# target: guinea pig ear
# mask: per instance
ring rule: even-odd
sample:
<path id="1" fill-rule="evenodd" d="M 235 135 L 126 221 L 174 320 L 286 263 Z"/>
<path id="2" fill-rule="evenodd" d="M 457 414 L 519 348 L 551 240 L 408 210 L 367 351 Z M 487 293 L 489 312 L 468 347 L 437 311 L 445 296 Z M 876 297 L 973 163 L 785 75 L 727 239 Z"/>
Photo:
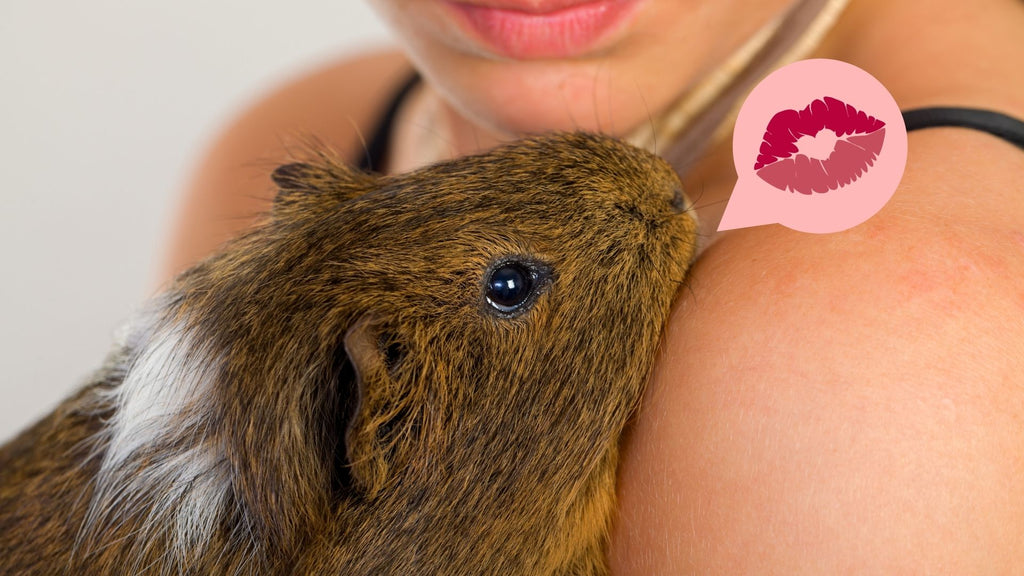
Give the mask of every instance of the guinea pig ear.
<path id="1" fill-rule="evenodd" d="M 389 483 L 397 466 L 402 464 L 401 448 L 396 440 L 401 436 L 398 429 L 408 424 L 408 408 L 411 402 L 410 391 L 404 389 L 391 377 L 395 364 L 400 361 L 401 349 L 385 326 L 371 315 L 361 317 L 347 332 L 344 341 L 345 349 L 355 374 L 356 406 L 344 436 L 344 443 L 350 476 L 357 488 L 368 498 L 376 497 Z"/>
<path id="2" fill-rule="evenodd" d="M 376 177 L 324 156 L 316 162 L 297 162 L 281 165 L 272 172 L 271 178 L 279 189 L 274 202 L 274 209 L 279 210 L 298 205 L 307 205 L 311 202 L 321 202 L 325 200 L 346 200 L 359 196 L 375 186 Z"/>
<path id="3" fill-rule="evenodd" d="M 281 191 L 310 191 L 314 189 L 316 179 L 318 176 L 316 169 L 311 165 L 303 162 L 294 162 L 278 166 L 271 175 L 271 178 Z"/>

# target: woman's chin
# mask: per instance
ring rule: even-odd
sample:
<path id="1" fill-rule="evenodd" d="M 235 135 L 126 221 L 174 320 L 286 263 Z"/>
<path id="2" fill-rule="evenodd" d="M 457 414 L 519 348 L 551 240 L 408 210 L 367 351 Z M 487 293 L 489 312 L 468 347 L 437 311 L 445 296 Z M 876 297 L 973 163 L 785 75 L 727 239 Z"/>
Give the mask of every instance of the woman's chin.
<path id="1" fill-rule="evenodd" d="M 651 117 L 651 105 L 665 105 L 632 74 L 618 72 L 607 62 L 586 62 L 574 61 L 515 63 L 479 60 L 455 72 L 450 69 L 434 71 L 428 65 L 421 68 L 444 99 L 458 111 L 461 118 L 490 132 L 500 140 L 544 132 L 581 130 L 622 136 Z"/>

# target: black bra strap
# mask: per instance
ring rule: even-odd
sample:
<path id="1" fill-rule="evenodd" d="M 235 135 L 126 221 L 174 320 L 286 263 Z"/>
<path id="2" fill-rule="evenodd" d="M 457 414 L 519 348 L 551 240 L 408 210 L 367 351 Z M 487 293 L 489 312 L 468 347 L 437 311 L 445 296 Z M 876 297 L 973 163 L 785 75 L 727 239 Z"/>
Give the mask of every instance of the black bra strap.
<path id="1" fill-rule="evenodd" d="M 952 107 L 934 107 L 910 110 L 902 112 L 907 131 L 935 127 L 961 127 L 970 128 L 986 132 L 1003 139 L 1024 149 L 1024 122 L 1010 116 L 997 112 L 979 109 Z"/>
<path id="2" fill-rule="evenodd" d="M 378 124 L 365 145 L 365 155 L 360 159 L 358 167 L 364 171 L 383 170 L 389 144 L 390 137 L 399 110 L 410 92 L 419 82 L 419 74 L 412 74 L 394 94 Z"/>
<path id="3" fill-rule="evenodd" d="M 930 107 L 905 111 L 902 113 L 907 131 L 936 127 L 961 127 L 979 130 L 996 136 L 1024 149 L 1024 122 L 1002 113 L 980 109 L 956 107 Z M 364 170 L 380 170 L 384 163 L 394 122 L 401 106 L 407 96 L 420 80 L 418 74 L 412 74 L 395 93 L 377 126 L 366 145 L 365 156 L 359 161 L 359 167 Z"/>

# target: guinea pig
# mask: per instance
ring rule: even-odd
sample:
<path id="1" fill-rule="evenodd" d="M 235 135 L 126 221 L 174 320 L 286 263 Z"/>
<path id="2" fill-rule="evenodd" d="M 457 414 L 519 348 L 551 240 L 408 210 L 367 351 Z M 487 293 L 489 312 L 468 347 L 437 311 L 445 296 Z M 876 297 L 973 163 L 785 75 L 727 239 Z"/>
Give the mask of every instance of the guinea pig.
<path id="1" fill-rule="evenodd" d="M 606 137 L 578 132 L 536 137 L 394 177 L 359 173 L 323 153 L 276 169 L 272 176 L 280 190 L 264 222 L 184 273 L 130 322 L 102 367 L 84 387 L 0 450 L 0 569 L 6 575 L 67 574 L 593 575 L 607 573 L 605 550 L 614 510 L 618 442 L 647 381 L 671 305 L 694 253 L 696 226 L 673 170 L 656 156 Z"/>

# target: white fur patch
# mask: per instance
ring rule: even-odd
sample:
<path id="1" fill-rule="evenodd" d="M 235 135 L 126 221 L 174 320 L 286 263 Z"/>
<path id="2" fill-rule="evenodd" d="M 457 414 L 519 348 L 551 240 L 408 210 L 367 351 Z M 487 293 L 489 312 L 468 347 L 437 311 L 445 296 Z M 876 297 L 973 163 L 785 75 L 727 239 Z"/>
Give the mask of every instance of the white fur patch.
<path id="1" fill-rule="evenodd" d="M 133 534 L 140 555 L 154 539 L 168 538 L 174 558 L 166 559 L 184 566 L 199 555 L 226 513 L 231 471 L 222 445 L 210 429 L 212 388 L 220 363 L 215 354 L 199 345 L 180 325 L 163 322 L 158 312 L 144 315 L 127 339 L 136 352 L 129 361 L 123 383 L 107 392 L 105 400 L 117 408 L 99 440 L 106 448 L 83 532 L 92 535 L 92 541 L 103 541 L 102 532 L 140 514 L 145 518 L 139 533 Z"/>

